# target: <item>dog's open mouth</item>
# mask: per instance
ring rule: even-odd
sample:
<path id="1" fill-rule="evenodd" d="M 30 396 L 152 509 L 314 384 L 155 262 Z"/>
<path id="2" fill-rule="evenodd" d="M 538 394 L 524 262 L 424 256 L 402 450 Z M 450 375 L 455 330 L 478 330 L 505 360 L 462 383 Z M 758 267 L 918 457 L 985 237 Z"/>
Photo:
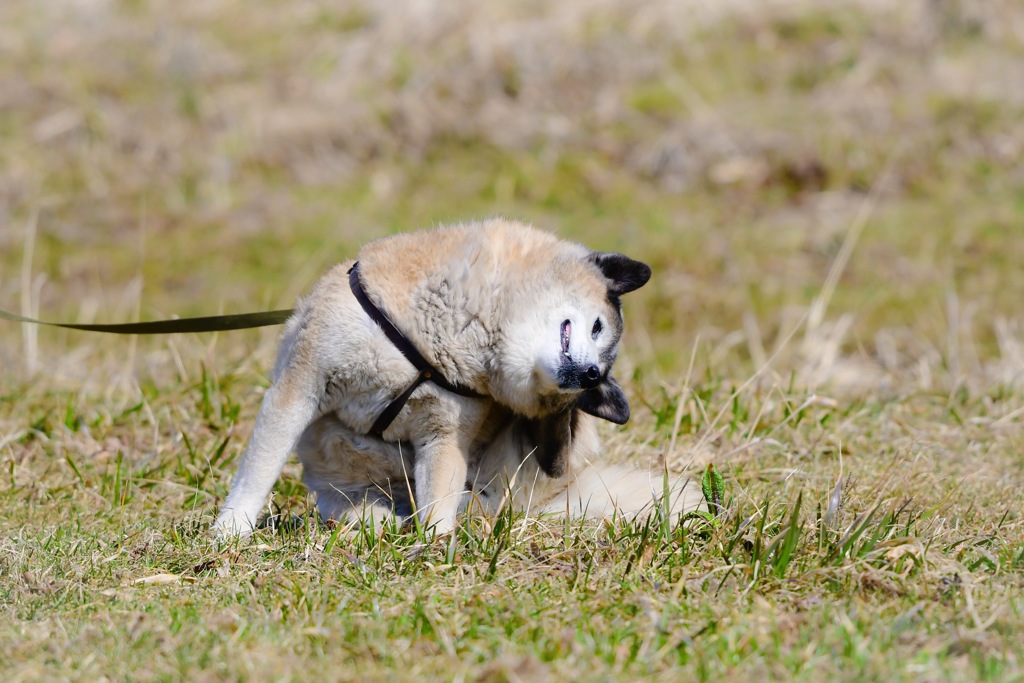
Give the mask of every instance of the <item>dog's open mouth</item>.
<path id="1" fill-rule="evenodd" d="M 561 326 L 561 349 L 564 356 L 570 357 L 569 348 L 572 326 L 570 320 L 564 320 Z"/>

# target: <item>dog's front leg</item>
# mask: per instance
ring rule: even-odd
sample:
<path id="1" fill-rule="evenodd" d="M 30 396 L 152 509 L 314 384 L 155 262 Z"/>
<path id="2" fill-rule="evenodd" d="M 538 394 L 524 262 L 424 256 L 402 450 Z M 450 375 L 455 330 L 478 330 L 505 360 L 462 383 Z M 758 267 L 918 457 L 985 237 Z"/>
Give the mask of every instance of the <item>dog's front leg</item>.
<path id="1" fill-rule="evenodd" d="M 417 515 L 424 528 L 433 527 L 437 534 L 450 533 L 455 527 L 460 501 L 464 491 L 468 465 L 467 453 L 461 447 L 456 434 L 434 433 L 416 442 L 414 472 Z"/>
<path id="2" fill-rule="evenodd" d="M 412 403 L 414 416 L 407 435 L 414 445 L 415 506 L 418 519 L 424 528 L 433 527 L 438 535 L 454 530 L 460 504 L 465 495 L 469 457 L 474 441 L 490 410 L 490 401 L 462 397 L 443 391 L 437 391 L 432 395 L 427 395 Z"/>
<path id="3" fill-rule="evenodd" d="M 314 420 L 317 403 L 316 397 L 309 391 L 309 386 L 297 381 L 295 377 L 284 375 L 268 390 L 261 404 L 252 438 L 240 462 L 239 469 L 232 483 L 229 494 L 214 525 L 214 531 L 219 537 L 246 536 L 252 532 L 260 512 L 287 459 L 304 430 Z"/>

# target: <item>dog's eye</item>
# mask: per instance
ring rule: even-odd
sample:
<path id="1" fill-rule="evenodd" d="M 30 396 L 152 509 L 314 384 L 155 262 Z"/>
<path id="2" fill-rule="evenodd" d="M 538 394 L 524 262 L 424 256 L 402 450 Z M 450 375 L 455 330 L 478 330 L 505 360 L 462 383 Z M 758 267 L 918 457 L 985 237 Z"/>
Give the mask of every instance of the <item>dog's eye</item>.
<path id="1" fill-rule="evenodd" d="M 601 332 L 603 328 L 601 321 L 598 318 L 594 323 L 592 330 L 592 338 L 597 339 Z"/>

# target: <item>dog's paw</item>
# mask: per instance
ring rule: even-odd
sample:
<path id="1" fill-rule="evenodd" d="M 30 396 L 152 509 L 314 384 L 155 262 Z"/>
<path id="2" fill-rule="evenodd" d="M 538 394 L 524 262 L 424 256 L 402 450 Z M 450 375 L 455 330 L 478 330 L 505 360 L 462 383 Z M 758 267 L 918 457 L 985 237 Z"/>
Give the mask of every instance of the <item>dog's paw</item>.
<path id="1" fill-rule="evenodd" d="M 218 540 L 230 540 L 238 538 L 245 538 L 253 534 L 255 526 L 255 521 L 250 519 L 245 515 L 232 509 L 224 509 L 220 514 L 211 529 L 213 536 Z"/>

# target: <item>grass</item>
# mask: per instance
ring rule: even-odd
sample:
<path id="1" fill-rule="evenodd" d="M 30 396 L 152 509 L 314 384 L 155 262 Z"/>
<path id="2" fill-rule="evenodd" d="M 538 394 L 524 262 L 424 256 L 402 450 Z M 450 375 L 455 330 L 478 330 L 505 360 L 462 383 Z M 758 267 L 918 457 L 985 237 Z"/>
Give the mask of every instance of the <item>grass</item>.
<path id="1" fill-rule="evenodd" d="M 296 465 L 289 465 L 272 498 L 279 523 L 238 546 L 218 547 L 206 535 L 251 429 L 273 355 L 275 330 L 129 340 L 0 325 L 0 667 L 12 680 L 439 679 L 496 681 L 577 679 L 1020 680 L 1024 675 L 1024 527 L 1019 486 L 1024 470 L 1024 329 L 1018 293 L 1024 289 L 1021 99 L 1015 95 L 1024 14 L 1013 5 L 951 2 L 892 8 L 865 0 L 820 7 L 812 3 L 562 3 L 556 11 L 526 4 L 382 9 L 369 2 L 342 10 L 299 0 L 241 8 L 232 2 L 42 4 L 17 1 L 0 6 L 0 306 L 49 318 L 107 322 L 287 307 L 329 265 L 389 232 L 498 213 L 521 217 L 599 249 L 620 250 L 653 264 L 654 279 L 626 300 L 627 337 L 618 368 L 634 408 L 629 426 L 604 431 L 608 459 L 700 474 L 710 462 L 725 476 L 724 511 L 716 525 L 661 518 L 594 525 L 562 520 L 476 519 L 438 542 L 412 530 L 351 538 L 316 523 Z"/>

